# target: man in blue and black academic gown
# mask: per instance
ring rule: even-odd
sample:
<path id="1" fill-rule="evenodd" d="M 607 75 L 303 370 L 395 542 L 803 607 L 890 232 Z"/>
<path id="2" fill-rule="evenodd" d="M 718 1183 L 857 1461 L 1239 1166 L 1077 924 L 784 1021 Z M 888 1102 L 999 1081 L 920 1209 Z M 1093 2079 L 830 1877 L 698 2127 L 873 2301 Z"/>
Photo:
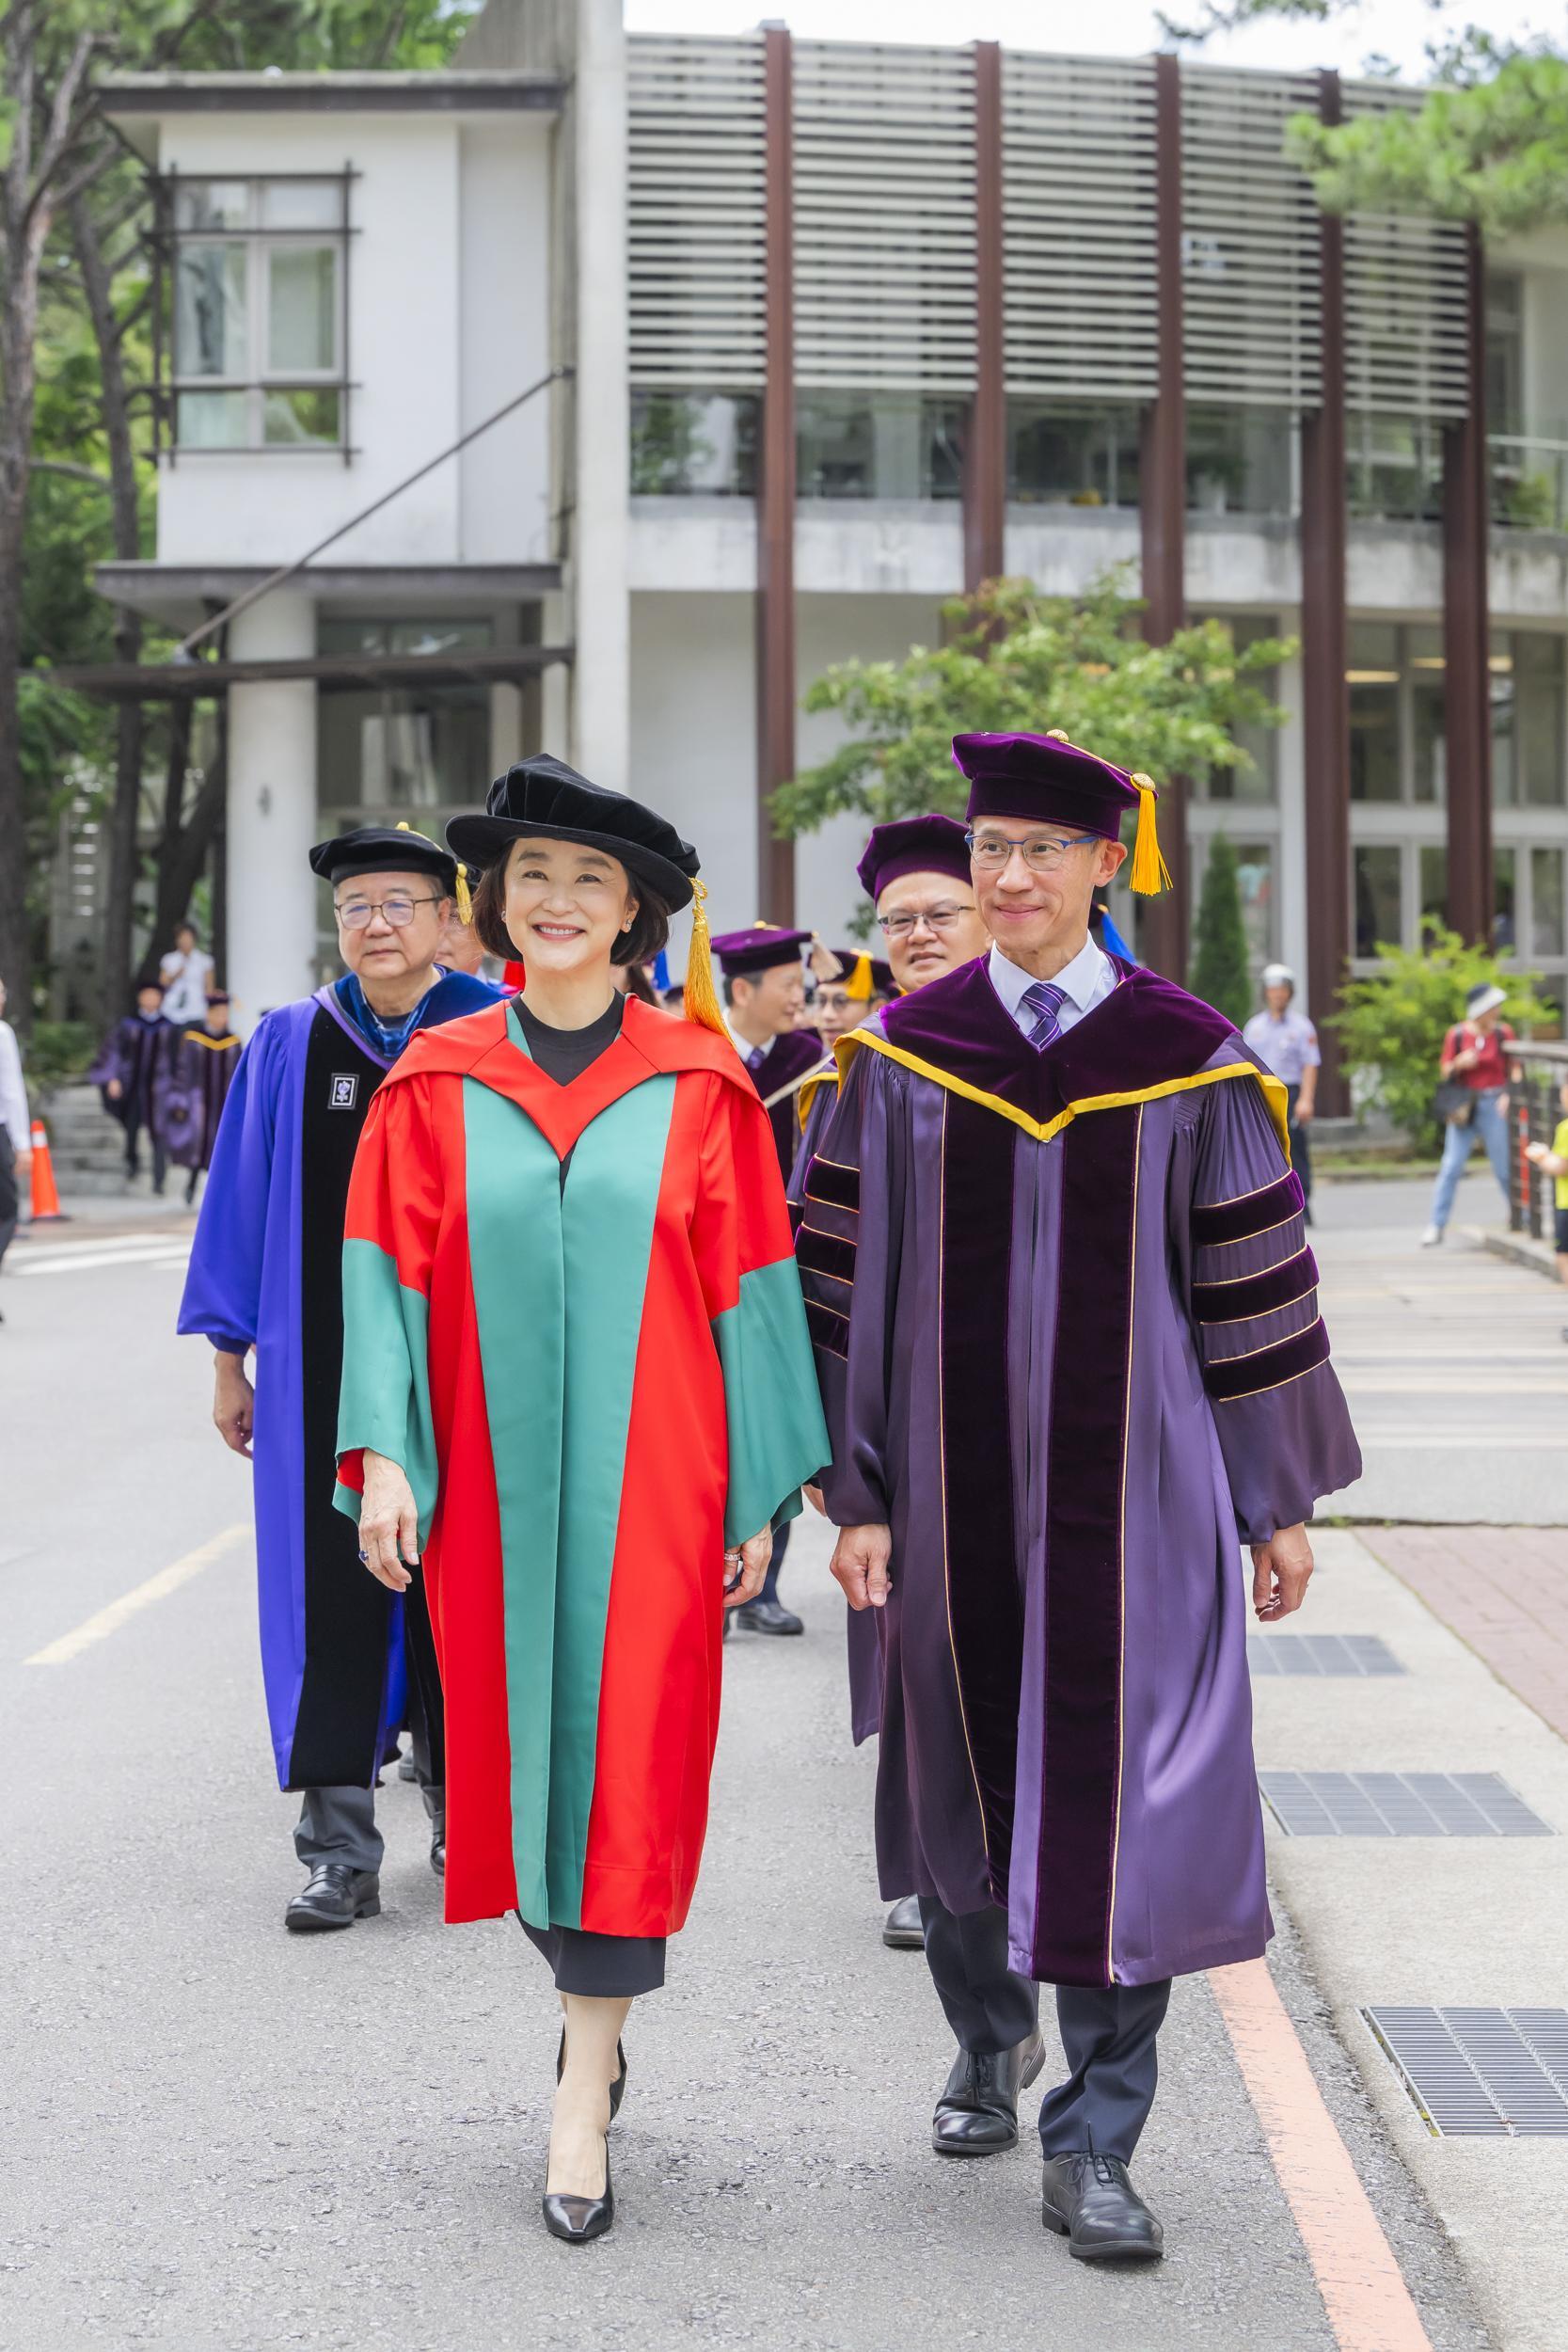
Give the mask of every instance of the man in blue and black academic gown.
<path id="1" fill-rule="evenodd" d="M 806 998 L 802 954 L 815 944 L 812 932 L 758 924 L 742 930 L 714 936 L 711 948 L 721 970 L 728 1030 L 768 1112 L 783 1177 L 788 1182 L 800 1139 L 800 1086 L 813 1072 L 832 1073 L 833 1063 L 817 1030 L 800 1026 Z M 761 1596 L 730 1613 L 725 1627 L 774 1635 L 798 1635 L 803 1631 L 802 1620 L 778 1601 L 778 1581 L 788 1540 L 788 1526 L 775 1531 L 772 1558 Z"/>
<path id="2" fill-rule="evenodd" d="M 245 1047 L 220 1120 L 178 1328 L 208 1338 L 215 1352 L 214 1422 L 229 1446 L 256 1459 L 255 1507 L 263 1673 L 279 1787 L 303 1793 L 294 1847 L 309 1877 L 284 1915 L 291 1930 L 338 1929 L 379 1911 L 380 1838 L 372 1794 L 407 1705 L 434 1832 L 431 1859 L 438 1872 L 445 1861 L 439 1692 L 418 1585 L 399 1601 L 358 1566 L 353 1526 L 333 1508 L 336 1425 L 342 1355 L 341 1255 L 346 1194 L 357 1142 L 374 1090 L 417 1030 L 482 1009 L 499 993 L 486 982 L 436 963 L 443 922 L 459 893 L 457 863 L 445 848 L 404 828 L 366 828 L 317 846 L 310 868 L 331 884 L 344 976 L 309 997 L 267 1012 Z M 245 1367 L 255 1349 L 255 1388 Z"/>

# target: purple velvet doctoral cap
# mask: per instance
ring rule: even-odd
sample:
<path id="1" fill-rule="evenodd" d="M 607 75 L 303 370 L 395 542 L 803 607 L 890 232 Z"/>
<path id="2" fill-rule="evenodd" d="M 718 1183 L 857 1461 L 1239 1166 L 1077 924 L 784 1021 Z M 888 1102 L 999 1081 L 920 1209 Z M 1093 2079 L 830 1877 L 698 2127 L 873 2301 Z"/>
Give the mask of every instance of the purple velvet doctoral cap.
<path id="1" fill-rule="evenodd" d="M 1013 734 L 965 734 L 953 739 L 953 759 L 971 783 L 967 813 L 970 824 L 984 817 L 1062 824 L 1112 840 L 1118 840 L 1122 817 L 1140 808 L 1140 792 L 1127 772 L 1056 735 Z"/>
<path id="2" fill-rule="evenodd" d="M 915 871 L 948 875 L 967 884 L 971 882 L 971 866 L 964 827 L 952 818 L 933 812 L 880 823 L 873 829 L 856 871 L 863 887 L 874 902 L 890 882 Z M 986 740 L 990 739 L 971 738 L 962 740 Z"/>
<path id="3" fill-rule="evenodd" d="M 711 947 L 725 978 L 750 977 L 773 967 L 800 963 L 804 949 L 812 943 L 812 932 L 781 929 L 759 923 L 741 930 L 713 936 Z"/>

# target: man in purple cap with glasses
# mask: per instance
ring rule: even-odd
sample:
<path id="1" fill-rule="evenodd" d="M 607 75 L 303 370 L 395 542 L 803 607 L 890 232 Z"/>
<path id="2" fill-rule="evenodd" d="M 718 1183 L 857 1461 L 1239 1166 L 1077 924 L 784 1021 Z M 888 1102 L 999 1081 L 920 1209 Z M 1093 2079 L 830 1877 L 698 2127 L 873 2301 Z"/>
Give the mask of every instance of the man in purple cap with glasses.
<path id="1" fill-rule="evenodd" d="M 1256 1615 L 1271 1625 L 1299 1607 L 1313 1565 L 1305 1526 L 1315 1500 L 1355 1478 L 1360 1459 L 1323 1331 L 1286 1140 L 1283 1093 L 1219 1012 L 1092 942 L 1092 904 L 1123 863 L 1122 817 L 1137 811 L 1133 891 L 1162 886 L 1152 785 L 1053 735 L 968 735 L 953 750 L 970 784 L 967 848 L 990 952 L 895 1003 L 842 1041 L 840 1096 L 805 1176 L 799 1250 L 833 1453 L 823 1493 L 839 1535 L 832 1566 L 854 1609 L 875 1611 L 883 1667 L 876 1831 L 883 1893 L 918 1890 L 929 1967 L 959 2047 L 932 2126 L 939 2153 L 981 2156 L 1016 2144 L 1018 2093 L 1043 2067 L 1037 1986 L 1053 1984 L 1068 2075 L 1042 2102 L 1043 2218 L 1081 2260 L 1157 2259 L 1163 2232 L 1127 2174 L 1156 2086 L 1156 2040 L 1174 1977 L 1261 1955 L 1271 1933 L 1251 1735 L 1241 1544 L 1251 1546 Z"/>

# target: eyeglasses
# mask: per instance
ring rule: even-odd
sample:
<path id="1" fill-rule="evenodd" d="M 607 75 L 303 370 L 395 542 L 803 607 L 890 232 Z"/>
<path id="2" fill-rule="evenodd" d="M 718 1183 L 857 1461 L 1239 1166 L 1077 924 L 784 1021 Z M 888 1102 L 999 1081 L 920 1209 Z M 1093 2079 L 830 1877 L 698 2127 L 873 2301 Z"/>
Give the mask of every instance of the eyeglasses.
<path id="1" fill-rule="evenodd" d="M 375 914 L 381 914 L 390 928 L 401 930 L 413 922 L 418 906 L 440 904 L 439 897 L 414 898 L 399 894 L 378 903 L 357 898 L 335 905 L 335 912 L 339 925 L 347 932 L 366 930 Z"/>
<path id="2" fill-rule="evenodd" d="M 999 872 L 1006 866 L 1016 850 L 1022 852 L 1031 872 L 1044 873 L 1058 870 L 1070 849 L 1099 841 L 1099 835 L 1080 836 L 1065 839 L 1040 835 L 1019 842 L 1004 836 L 966 832 L 965 838 L 974 865 L 986 872 Z"/>
<path id="3" fill-rule="evenodd" d="M 889 940 L 908 937 L 922 923 L 937 933 L 945 931 L 965 916 L 975 912 L 974 908 L 955 906 L 906 913 L 897 913 L 877 919 L 879 927 Z"/>

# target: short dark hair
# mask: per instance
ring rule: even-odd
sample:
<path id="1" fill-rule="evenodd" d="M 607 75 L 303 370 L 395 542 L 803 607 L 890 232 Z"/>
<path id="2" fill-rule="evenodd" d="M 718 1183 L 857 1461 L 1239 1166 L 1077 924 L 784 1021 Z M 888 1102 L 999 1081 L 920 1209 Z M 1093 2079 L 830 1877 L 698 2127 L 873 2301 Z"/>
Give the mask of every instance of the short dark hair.
<path id="1" fill-rule="evenodd" d="M 611 962 L 619 966 L 650 963 L 668 944 L 670 909 L 658 893 L 634 874 L 628 874 L 628 880 L 639 908 L 628 929 L 619 933 L 611 951 Z M 504 875 L 508 854 L 504 852 L 484 868 L 472 897 L 473 926 L 485 951 L 504 961 L 525 961 L 506 928 L 504 913 Z"/>

